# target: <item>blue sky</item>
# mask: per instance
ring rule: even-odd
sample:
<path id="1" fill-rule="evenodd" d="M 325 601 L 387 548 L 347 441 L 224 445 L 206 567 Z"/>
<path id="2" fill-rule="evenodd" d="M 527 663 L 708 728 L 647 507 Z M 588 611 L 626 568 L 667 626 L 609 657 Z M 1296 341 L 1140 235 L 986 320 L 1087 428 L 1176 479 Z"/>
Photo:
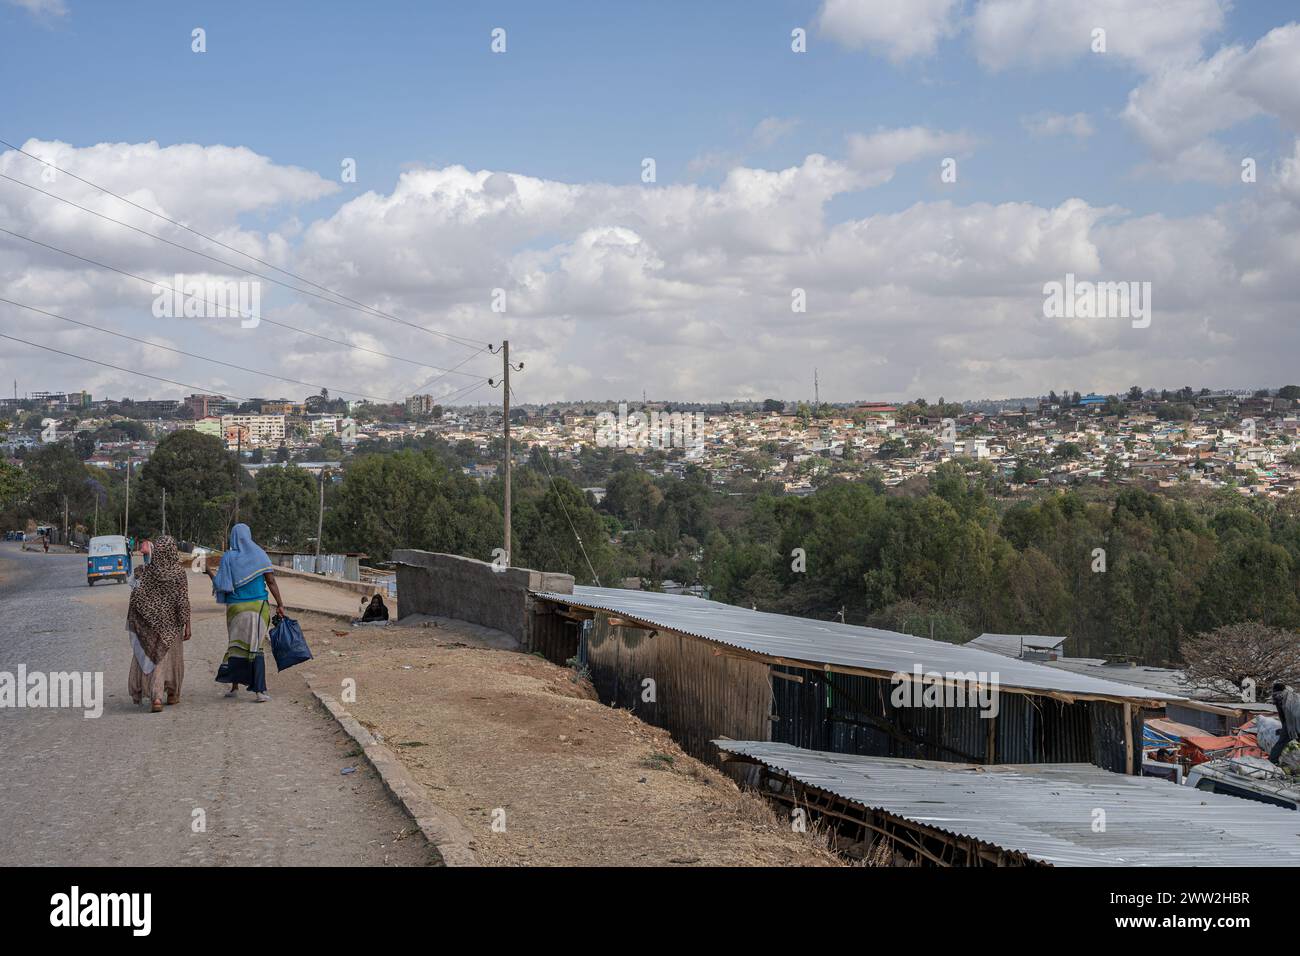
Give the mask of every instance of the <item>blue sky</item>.
<path id="1" fill-rule="evenodd" d="M 356 157 L 362 174 L 355 188 L 389 188 L 404 165 L 461 163 L 471 168 L 513 169 L 562 181 L 636 182 L 642 156 L 657 158 L 660 181 L 710 179 L 687 168 L 701 152 L 738 150 L 764 117 L 798 118 L 799 125 L 784 142 L 745 153 L 748 160 L 776 168 L 797 162 L 808 152 L 842 153 L 847 134 L 913 124 L 975 131 L 982 140 L 961 193 L 966 200 L 1054 202 L 1072 195 L 1133 210 L 1181 213 L 1205 209 L 1233 192 L 1201 183 L 1164 185 L 1132 176 L 1143 149 L 1117 121 L 1136 73 L 1121 62 L 1100 69 L 1087 58 L 1059 71 L 1012 70 L 993 77 L 981 71 L 958 37 L 944 42 L 933 61 L 898 65 L 840 48 L 814 33 L 809 42 L 815 55 L 791 56 L 788 31 L 812 25 L 819 2 L 503 3 L 80 3 L 70 0 L 66 17 L 34 16 L 12 6 L 0 6 L 0 79 L 7 90 L 24 91 L 5 104 L 5 138 L 34 135 L 86 146 L 99 141 L 232 142 L 332 178 L 342 157 Z M 1081 145 L 1031 136 L 1020 117 L 1044 111 L 1095 113 L 1098 134 Z M 1281 21 L 1292 4 L 1254 1 L 1233 8 L 1220 38 L 1250 43 Z M 921 195 L 930 170 L 915 169 L 845 210 L 849 214 L 901 208 Z M 1249 155 L 1271 160 L 1290 146 L 1275 124 L 1265 118 L 1234 130 L 1230 139 Z M 508 55 L 489 53 L 489 32 L 498 25 L 507 29 Z M 198 25 L 208 32 L 208 53 L 198 57 L 190 51 L 190 31 Z"/>
<path id="2" fill-rule="evenodd" d="M 1185 222 L 1174 234 L 1233 219 L 1222 210 L 1262 198 L 1234 175 L 1239 157 L 1250 156 L 1282 184 L 1297 142 L 1292 103 L 1267 85 L 1289 77 L 1254 46 L 1297 19 L 1293 3 L 1167 0 L 1169 28 L 1145 24 L 1138 0 L 1043 0 L 1054 12 L 1021 36 L 998 30 L 994 13 L 1026 0 L 914 0 L 915 17 L 892 32 L 877 30 L 888 1 L 587 3 L 91 3 L 80 0 L 0 0 L 0 136 L 12 142 L 59 142 L 81 151 L 100 143 L 244 147 L 276 165 L 309 171 L 334 187 L 250 204 L 231 213 L 230 224 L 262 242 L 280 236 L 309 262 L 300 229 L 333 223 L 368 191 L 397 202 L 402 171 L 455 167 L 515 174 L 557 184 L 638 188 L 643 156 L 657 161 L 658 186 L 722 190 L 733 169 L 800 170 L 813 154 L 848 163 L 852 138 L 917 127 L 960 139 L 958 183 L 942 184 L 937 176 L 942 147 L 909 154 L 868 185 L 835 186 L 813 197 L 826 231 L 793 230 L 791 244 L 772 240 L 784 263 L 836 270 L 819 253 L 835 241 L 834 228 L 920 208 L 960 220 L 968 209 L 1016 205 L 1050 211 L 1075 198 L 1096 211 L 1090 230 L 1110 220 Z M 1113 380 L 1121 383 L 1144 368 L 1139 348 L 1071 330 L 1070 340 L 1006 359 L 1033 362 L 1015 388 L 1056 387 L 1052 349 L 1078 352 L 1072 375 L 1100 389 L 1112 385 L 1107 351 L 1127 353 Z M 606 209 L 607 222 L 531 221 L 500 253 L 517 282 L 530 267 L 554 279 L 566 250 L 587 228 L 637 228 Z M 1185 88 L 1211 55 L 1236 43 L 1242 48 L 1241 88 L 1255 98 L 1239 117 L 1241 90 L 1219 90 L 1219 117 L 1199 136 L 1183 138 Z M 887 355 L 892 370 L 869 392 L 897 396 L 955 380 L 926 351 L 939 332 L 931 328 Z M 710 248 L 664 232 L 636 236 L 656 277 L 681 279 Z M 900 287 L 889 278 L 836 290 L 840 311 L 806 336 L 808 365 L 851 324 L 850 304 Z M 661 338 L 716 316 L 714 305 L 692 306 L 662 294 L 646 298 L 664 308 L 639 320 Z M 533 310 L 579 338 L 619 340 L 608 322 L 564 301 Z M 1079 55 L 1088 38 L 1056 30 L 1062 10 L 1080 23 L 1106 22 L 1116 53 Z M 1215 378 L 1224 386 L 1258 363 L 1215 367 L 1212 338 L 1203 354 L 1183 356 L 1181 374 Z M 718 376 L 703 363 L 689 375 L 665 353 L 676 371 L 653 376 L 649 388 L 698 392 Z M 975 397 L 1014 387 L 998 374 L 965 370 L 956 387 Z M 734 393 L 791 387 L 777 367 L 764 367 L 751 384 L 737 378 L 717 387 Z M 577 377 L 595 392 L 637 395 L 647 383 L 595 373 Z M 1086 133 L 1040 134 L 1028 127 L 1049 117 L 1081 117 Z M 941 36 L 920 54 L 903 48 L 908 33 L 929 17 Z M 576 377 L 552 354 L 546 393 L 557 396 Z M 764 269 L 738 253 L 719 288 Z M 1146 126 L 1124 111 L 1137 90 L 1156 108 Z M 956 362 L 968 359 L 972 342 L 956 327 L 947 338 Z M 1244 235 L 1194 253 L 1218 256 L 1252 242 Z M 1211 150 L 1205 172 L 1183 175 L 1197 146 Z M 1261 204 L 1239 212 L 1287 231 Z M 791 53 L 790 30 L 807 29 L 808 53 Z M 507 30 L 507 54 L 488 50 L 493 27 Z M 358 182 L 338 183 L 345 156 L 358 163 Z M 207 53 L 190 51 L 193 28 L 206 29 Z M 449 292 L 440 298 L 448 315 L 468 300 Z M 912 308 L 942 291 L 919 284 Z M 858 397 L 847 374 L 832 397 Z M 713 333 L 725 340 L 735 335 L 739 316 Z M 1152 247 L 1153 272 L 1174 254 Z M 1245 275 L 1247 263 L 1223 263 L 1225 274 Z M 984 297 L 978 268 L 966 292 Z M 1025 272 L 1024 287 L 1042 285 L 1040 272 Z M 947 264 L 960 272 L 972 257 L 967 252 Z M 593 354 L 582 360 L 589 372 L 605 363 Z M 552 260 L 538 265 L 528 254 L 549 252 Z M 1207 27 L 1181 29 L 1201 17 Z M 878 335 L 863 350 L 880 350 Z"/>

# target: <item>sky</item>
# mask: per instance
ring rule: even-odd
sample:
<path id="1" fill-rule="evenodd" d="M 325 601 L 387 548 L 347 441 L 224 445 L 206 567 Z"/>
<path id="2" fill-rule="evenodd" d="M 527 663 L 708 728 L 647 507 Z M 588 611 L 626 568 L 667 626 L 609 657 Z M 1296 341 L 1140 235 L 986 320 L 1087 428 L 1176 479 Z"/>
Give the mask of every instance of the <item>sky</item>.
<path id="1" fill-rule="evenodd" d="M 1274 387 L 1294 381 L 1300 285 L 1300 3 L 1272 0 L 814 0 L 623 3 L 209 3 L 0 0 L 0 138 L 32 156 L 0 145 L 0 288 L 0 393 L 87 390 L 95 397 L 177 398 L 199 389 L 243 398 L 333 394 L 393 401 L 419 390 L 457 401 L 499 402 L 500 358 L 484 347 L 510 339 L 514 402 L 635 398 L 688 401 L 812 397 L 815 373 L 823 400 L 965 400 L 1148 387 Z M 1145 318 L 1111 304 L 1096 317 L 1050 309 L 1046 289 L 1071 277 L 1081 283 L 1133 283 L 1149 297 Z M 198 291 L 194 310 L 212 312 L 218 285 L 246 293 L 247 315 L 186 315 L 160 282 Z"/>

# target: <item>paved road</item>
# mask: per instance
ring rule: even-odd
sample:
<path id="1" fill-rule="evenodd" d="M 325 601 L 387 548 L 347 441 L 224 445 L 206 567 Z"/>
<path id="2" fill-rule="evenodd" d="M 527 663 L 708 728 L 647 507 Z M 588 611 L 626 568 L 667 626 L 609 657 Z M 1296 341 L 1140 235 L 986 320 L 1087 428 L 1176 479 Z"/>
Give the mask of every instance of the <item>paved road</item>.
<path id="1" fill-rule="evenodd" d="M 132 705 L 125 689 L 131 654 L 124 629 L 128 587 L 114 584 L 85 585 L 85 557 L 21 552 L 16 544 L 0 544 L 0 672 L 96 671 L 104 674 L 103 715 L 87 720 L 79 709 L 0 709 L 0 865 L 426 865 L 432 853 L 334 722 L 312 702 L 297 671 L 276 674 L 269 660 L 271 703 L 256 704 L 247 694 L 229 701 L 213 678 L 225 648 L 224 621 L 203 576 L 191 576 L 195 636 L 186 645 L 186 674 L 181 703 L 157 715 Z M 195 810 L 203 810 L 207 830 L 194 833 Z"/>

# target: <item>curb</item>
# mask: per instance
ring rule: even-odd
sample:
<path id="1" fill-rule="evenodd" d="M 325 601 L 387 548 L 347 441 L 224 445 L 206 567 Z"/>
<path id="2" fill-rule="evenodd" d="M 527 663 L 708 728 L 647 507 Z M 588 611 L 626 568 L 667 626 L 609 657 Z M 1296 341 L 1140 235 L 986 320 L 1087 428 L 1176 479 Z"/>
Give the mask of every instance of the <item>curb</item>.
<path id="1" fill-rule="evenodd" d="M 343 623 L 350 624 L 354 620 L 355 616 L 340 612 L 319 609 L 310 607 L 293 605 L 286 603 L 284 606 L 286 610 L 298 613 L 309 613 L 323 616 L 335 619 Z"/>
<path id="2" fill-rule="evenodd" d="M 480 866 L 472 845 L 472 836 L 462 823 L 435 805 L 423 787 L 417 783 L 392 752 L 380 742 L 331 696 L 320 692 L 308 682 L 310 692 L 362 749 L 364 756 L 379 775 L 385 787 L 417 825 L 427 840 L 440 855 L 445 866 Z"/>

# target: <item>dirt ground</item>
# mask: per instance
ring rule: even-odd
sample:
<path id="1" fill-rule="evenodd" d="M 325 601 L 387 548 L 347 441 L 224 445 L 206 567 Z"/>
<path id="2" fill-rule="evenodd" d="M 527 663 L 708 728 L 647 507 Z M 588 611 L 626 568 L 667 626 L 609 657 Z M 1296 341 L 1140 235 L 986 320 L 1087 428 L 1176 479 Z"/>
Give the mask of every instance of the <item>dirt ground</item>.
<path id="1" fill-rule="evenodd" d="M 483 647 L 473 627 L 447 621 L 418 627 L 352 628 L 328 617 L 303 613 L 300 622 L 317 658 L 299 669 L 322 691 L 339 696 L 347 679 L 356 681 L 356 700 L 343 705 L 394 752 L 440 807 L 459 818 L 475 837 L 474 847 L 484 865 L 623 865 L 776 866 L 839 865 L 817 834 L 797 834 L 761 797 L 741 791 L 727 776 L 683 753 L 666 732 L 598 702 L 588 682 L 575 682 L 573 672 L 532 655 Z"/>

